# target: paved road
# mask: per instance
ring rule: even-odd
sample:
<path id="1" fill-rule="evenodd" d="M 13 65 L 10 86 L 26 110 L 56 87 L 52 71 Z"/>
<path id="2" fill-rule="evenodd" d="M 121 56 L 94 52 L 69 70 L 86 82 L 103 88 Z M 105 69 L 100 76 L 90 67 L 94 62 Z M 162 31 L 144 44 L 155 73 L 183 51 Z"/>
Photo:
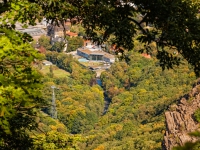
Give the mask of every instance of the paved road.
<path id="1" fill-rule="evenodd" d="M 99 69 L 94 71 L 96 72 L 96 77 L 99 78 L 102 72 L 106 70 Z"/>

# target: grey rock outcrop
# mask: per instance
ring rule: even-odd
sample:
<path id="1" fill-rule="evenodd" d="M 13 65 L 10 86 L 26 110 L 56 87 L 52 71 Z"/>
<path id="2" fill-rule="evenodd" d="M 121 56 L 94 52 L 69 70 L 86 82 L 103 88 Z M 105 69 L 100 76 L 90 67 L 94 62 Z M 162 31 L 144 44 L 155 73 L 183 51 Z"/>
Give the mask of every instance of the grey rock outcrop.
<path id="1" fill-rule="evenodd" d="M 194 115 L 195 111 L 200 108 L 200 85 L 196 85 L 189 94 L 180 99 L 179 103 L 175 104 L 170 107 L 169 111 L 165 112 L 166 126 L 166 131 L 162 145 L 162 149 L 165 150 L 172 150 L 173 147 L 176 146 L 184 145 L 184 143 L 189 142 L 195 142 L 197 139 L 194 137 L 189 136 L 188 132 L 189 133 L 199 130 L 199 125 L 200 125 L 196 120 L 195 122 Z"/>

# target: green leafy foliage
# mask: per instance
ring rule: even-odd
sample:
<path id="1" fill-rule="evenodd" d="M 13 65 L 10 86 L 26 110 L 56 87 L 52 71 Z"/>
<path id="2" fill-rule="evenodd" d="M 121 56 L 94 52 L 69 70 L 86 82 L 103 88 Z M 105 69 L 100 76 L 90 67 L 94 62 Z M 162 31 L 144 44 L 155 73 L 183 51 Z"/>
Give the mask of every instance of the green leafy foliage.
<path id="1" fill-rule="evenodd" d="M 43 80 L 45 88 L 44 87 L 43 94 L 43 98 L 47 100 L 49 103 L 49 107 L 44 109 L 43 111 L 48 114 L 50 114 L 50 107 L 52 99 L 52 92 L 50 86 L 54 85 L 59 89 L 55 91 L 56 95 L 56 102 L 58 115 L 58 119 L 63 123 L 65 124 L 71 134 L 76 134 L 85 133 L 93 129 L 94 129 L 94 124 L 98 122 L 99 118 L 103 112 L 104 105 L 104 101 L 103 90 L 97 85 L 90 86 L 89 83 L 82 82 L 82 84 L 77 78 L 73 78 L 72 74 L 71 72 L 71 76 L 63 78 L 59 77 L 59 78 L 54 77 L 54 78 L 46 76 Z M 77 72 L 81 73 L 82 69 Z M 75 67 L 78 69 L 78 66 Z"/>
<path id="2" fill-rule="evenodd" d="M 22 149 L 26 149 L 28 147 L 32 145 L 31 140 L 25 130 L 31 130 L 37 127 L 37 123 L 35 122 L 35 118 L 37 115 L 37 110 L 44 103 L 41 98 L 41 76 L 36 69 L 33 68 L 32 62 L 36 59 L 40 58 L 36 51 L 27 43 L 26 36 L 17 32 L 3 28 L 0 33 L 5 33 L 0 35 L 0 49 L 1 47 L 0 56 L 0 73 L 1 71 L 0 80 L 0 129 L 1 127 L 0 136 L 0 145 L 1 149 L 17 149 L 18 147 L 22 147 Z"/>
<path id="3" fill-rule="evenodd" d="M 40 47 L 41 46 L 45 48 L 46 50 L 50 50 L 52 46 L 50 43 L 50 38 L 44 35 L 43 35 L 38 39 L 38 43 Z"/>
<path id="4" fill-rule="evenodd" d="M 86 68 L 85 68 L 82 66 L 80 64 L 77 60 L 73 59 L 72 55 L 62 54 L 64 53 L 51 52 L 47 52 L 46 55 L 47 60 L 48 60 L 57 65 L 58 67 L 71 73 L 71 77 L 76 80 L 77 83 L 84 84 L 92 84 L 91 81 L 95 78 L 95 74 L 91 71 Z"/>
<path id="5" fill-rule="evenodd" d="M 76 37 L 68 38 L 68 41 L 67 52 L 75 51 L 79 48 L 82 47 L 84 42 L 82 38 L 78 36 Z"/>
<path id="6" fill-rule="evenodd" d="M 66 97 L 68 98 L 64 98 L 59 102 L 61 103 L 59 107 L 58 108 L 58 114 L 60 119 L 69 129 L 73 134 L 82 133 L 84 133 L 89 131 L 94 128 L 94 124 L 98 122 L 98 120 L 101 115 L 103 111 L 103 93 L 101 89 L 97 86 L 90 87 L 85 85 L 75 85 L 77 86 L 72 86 L 70 91 L 63 92 L 64 97 L 68 96 Z"/>
<path id="7" fill-rule="evenodd" d="M 34 144 L 32 148 L 35 149 L 45 150 L 48 149 L 53 149 L 57 150 L 66 149 L 79 150 L 79 148 L 77 144 L 79 142 L 83 142 L 84 140 L 84 138 L 80 135 L 73 135 L 68 133 L 66 126 L 57 120 L 50 118 L 51 117 L 47 115 L 42 112 L 40 112 L 40 116 L 41 117 L 37 118 L 38 125 L 38 129 L 31 133 L 30 134 L 33 139 Z"/>
<path id="8" fill-rule="evenodd" d="M 198 75 L 199 58 L 196 56 L 199 56 L 199 36 L 200 30 L 199 25 L 200 21 L 198 15 L 200 4 L 198 0 L 190 0 L 186 1 L 181 0 L 173 1 L 161 1 L 157 0 L 150 4 L 148 0 L 140 1 L 118 1 L 114 0 L 108 1 L 88 1 L 89 5 L 85 5 L 80 9 L 86 14 L 83 20 L 83 24 L 86 29 L 86 33 L 95 39 L 99 40 L 101 42 L 108 39 L 111 36 L 113 36 L 112 41 L 117 45 L 119 52 L 124 52 L 124 48 L 131 50 L 134 46 L 133 42 L 134 36 L 138 36 L 138 31 L 140 34 L 138 40 L 145 44 L 144 50 L 148 53 L 151 53 L 151 49 L 150 45 L 152 42 L 156 42 L 157 57 L 160 61 L 160 65 L 163 69 L 167 68 L 171 68 L 175 65 L 179 63 L 179 59 L 171 54 L 175 50 L 187 60 L 194 68 L 196 74 Z M 170 47 L 170 51 L 166 49 Z"/>
<path id="9" fill-rule="evenodd" d="M 79 143 L 82 149 L 138 149 L 142 150 L 151 149 L 160 149 L 164 124 L 163 111 L 172 103 L 188 90 L 191 80 L 195 78 L 193 72 L 187 67 L 181 66 L 182 58 L 186 59 L 193 67 L 196 75 L 199 75 L 200 66 L 199 57 L 200 22 L 197 14 L 199 10 L 199 0 L 187 0 L 165 1 L 156 0 L 150 3 L 148 0 L 123 1 L 113 0 L 100 0 L 81 1 L 73 0 L 68 1 L 58 0 L 23 0 L 5 0 L 0 3 L 1 22 L 0 37 L 0 73 L 0 143 L 1 149 L 27 149 L 33 147 L 33 140 L 36 149 L 58 149 L 75 147 L 70 136 L 62 132 L 58 132 L 58 128 L 51 126 L 55 131 L 47 131 L 47 135 L 39 135 L 42 141 L 34 140 L 27 131 L 37 128 L 38 123 L 34 120 L 42 103 L 41 94 L 41 76 L 33 67 L 34 60 L 38 58 L 37 52 L 32 49 L 28 43 L 32 38 L 26 34 L 21 34 L 13 30 L 16 22 L 23 23 L 25 28 L 28 25 L 35 25 L 35 21 L 41 21 L 44 16 L 49 22 L 63 25 L 66 19 L 70 18 L 81 22 L 86 30 L 87 37 L 102 43 L 112 37 L 110 41 L 115 44 L 118 51 L 126 53 L 126 49 L 131 50 L 134 46 L 134 36 L 139 35 L 138 40 L 145 44 L 141 49 L 157 57 L 160 61 L 146 60 L 138 55 L 132 55 L 126 56 L 130 60 L 128 63 L 122 62 L 114 64 L 108 72 L 103 73 L 101 78 L 107 95 L 112 101 L 108 113 L 100 118 L 100 114 L 102 106 L 103 96 L 101 89 L 97 86 L 88 86 L 95 75 L 91 72 L 84 68 L 70 56 L 61 55 L 56 52 L 48 52 L 47 59 L 67 71 L 71 72 L 71 78 L 51 79 L 53 78 L 44 78 L 45 85 L 60 84 L 62 90 L 57 101 L 57 106 L 59 109 L 59 118 L 69 128 L 69 132 L 74 134 L 81 133 L 89 137 L 86 142 Z M 176 65 L 180 65 L 181 69 L 175 68 L 175 70 L 164 71 L 154 66 L 160 66 L 163 68 L 172 68 Z M 49 90 L 45 91 L 43 96 L 49 103 L 50 97 Z M 152 42 L 156 43 L 154 53 L 151 52 L 151 46 Z M 177 55 L 173 55 L 174 51 L 177 51 Z M 68 83 L 65 85 L 60 83 Z"/>
<path id="10" fill-rule="evenodd" d="M 64 46 L 64 42 L 55 42 L 51 48 L 51 51 L 62 52 L 63 52 Z"/>
<path id="11" fill-rule="evenodd" d="M 199 109 L 195 111 L 194 116 L 197 121 L 200 122 L 200 109 Z"/>
<path id="12" fill-rule="evenodd" d="M 81 24 L 75 24 L 71 27 L 70 31 L 73 32 L 78 33 L 78 36 L 82 36 L 85 37 L 86 35 L 85 30 L 82 26 Z"/>

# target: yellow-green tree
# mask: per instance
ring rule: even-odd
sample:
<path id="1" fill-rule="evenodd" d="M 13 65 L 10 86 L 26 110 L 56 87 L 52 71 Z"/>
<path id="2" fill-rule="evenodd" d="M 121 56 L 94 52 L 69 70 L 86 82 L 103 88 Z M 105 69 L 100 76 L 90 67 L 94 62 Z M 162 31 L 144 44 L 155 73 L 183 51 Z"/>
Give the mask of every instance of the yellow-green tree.
<path id="1" fill-rule="evenodd" d="M 27 135 L 27 130 L 31 130 L 37 128 L 37 123 L 35 122 L 35 118 L 37 115 L 38 110 L 44 103 L 41 97 L 41 90 L 42 86 L 41 81 L 41 76 L 38 72 L 33 66 L 34 60 L 39 59 L 38 53 L 30 45 L 27 40 L 28 36 L 9 29 L 4 28 L 0 30 L 0 79 L 0 129 L 1 127 L 0 136 L 0 149 L 17 149 L 21 147 L 21 149 L 26 149 L 32 145 L 32 141 L 28 134 Z"/>

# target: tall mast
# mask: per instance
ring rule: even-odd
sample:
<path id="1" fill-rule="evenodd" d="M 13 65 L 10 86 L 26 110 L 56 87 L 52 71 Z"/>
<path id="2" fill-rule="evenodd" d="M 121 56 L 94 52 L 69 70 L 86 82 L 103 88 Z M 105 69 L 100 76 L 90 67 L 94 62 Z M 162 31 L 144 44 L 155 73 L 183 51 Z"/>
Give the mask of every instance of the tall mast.
<path id="1" fill-rule="evenodd" d="M 52 90 L 52 99 L 51 112 L 51 117 L 55 119 L 57 119 L 57 112 L 55 99 L 55 95 L 54 90 L 56 87 L 55 86 L 51 86 Z"/>

